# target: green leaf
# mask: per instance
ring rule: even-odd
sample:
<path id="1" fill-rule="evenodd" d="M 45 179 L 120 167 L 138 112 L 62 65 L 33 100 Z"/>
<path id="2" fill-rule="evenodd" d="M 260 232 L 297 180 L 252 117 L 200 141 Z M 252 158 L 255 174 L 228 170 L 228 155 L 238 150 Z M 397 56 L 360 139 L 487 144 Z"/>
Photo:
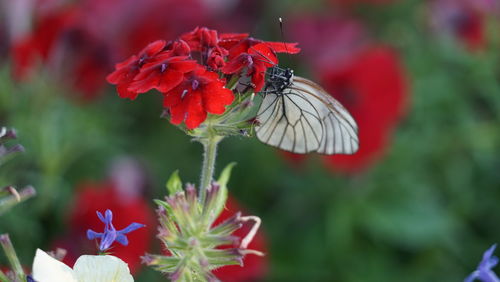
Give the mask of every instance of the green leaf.
<path id="1" fill-rule="evenodd" d="M 228 183 L 231 174 L 232 168 L 237 164 L 234 162 L 232 162 L 225 167 L 220 175 L 218 180 L 217 181 L 217 182 L 220 186 L 220 191 L 218 194 L 214 208 L 214 213 L 216 219 L 222 211 L 225 205 L 228 195 L 227 183 Z"/>
<path id="2" fill-rule="evenodd" d="M 177 170 L 173 172 L 170 177 L 166 184 L 167 192 L 168 190 L 169 195 L 173 195 L 177 193 L 182 191 L 182 182 L 179 176 L 179 171 Z"/>
<path id="3" fill-rule="evenodd" d="M 229 180 L 231 173 L 232 169 L 236 164 L 236 162 L 232 162 L 225 167 L 220 175 L 219 179 L 217 181 L 220 186 L 221 184 L 221 187 L 227 188 L 227 184 Z"/>

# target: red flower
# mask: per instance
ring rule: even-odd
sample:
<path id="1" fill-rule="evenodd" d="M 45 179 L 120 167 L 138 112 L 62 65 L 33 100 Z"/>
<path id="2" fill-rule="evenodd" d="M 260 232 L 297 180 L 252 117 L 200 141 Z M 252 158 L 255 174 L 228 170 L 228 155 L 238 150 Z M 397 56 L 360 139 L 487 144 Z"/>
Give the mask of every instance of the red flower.
<path id="1" fill-rule="evenodd" d="M 195 60 L 187 60 L 188 56 L 173 56 L 172 51 L 169 51 L 158 54 L 153 61 L 144 65 L 137 76 L 134 79 L 127 90 L 138 93 L 144 93 L 152 89 L 156 89 L 159 91 L 164 93 L 169 91 L 182 82 L 184 77 L 184 74 L 193 70 L 198 66 Z"/>
<path id="2" fill-rule="evenodd" d="M 243 259 L 244 266 L 234 265 L 223 267 L 214 271 L 214 274 L 222 281 L 235 282 L 240 281 L 258 281 L 263 279 L 267 271 L 267 256 L 262 257 L 254 255 L 248 255 Z M 242 210 L 234 198 L 229 197 L 225 208 L 217 220 L 215 221 L 214 226 L 233 216 L 237 212 Z M 256 251 L 266 252 L 266 243 L 263 234 L 259 230 L 247 249 L 258 250 Z M 234 232 L 235 236 L 242 238 L 250 231 L 251 223 L 249 226 L 245 225 L 241 228 Z"/>
<path id="3" fill-rule="evenodd" d="M 464 40 L 470 50 L 476 50 L 480 49 L 484 46 L 485 42 L 485 20 L 483 16 L 479 14 L 475 13 L 469 13 L 462 21 L 457 28 L 457 33 L 460 39 Z"/>
<path id="4" fill-rule="evenodd" d="M 352 155 L 341 155 L 325 156 L 325 161 L 331 168 L 345 172 L 354 172 L 364 169 L 381 157 L 383 153 L 394 128 L 402 116 L 406 107 L 407 99 L 406 95 L 407 91 L 406 79 L 396 53 L 385 47 L 371 47 L 362 52 L 352 63 L 342 69 L 337 69 L 330 71 L 324 70 L 321 78 L 322 84 L 329 92 L 347 108 L 357 122 L 359 127 L 360 150 Z"/>
<path id="5" fill-rule="evenodd" d="M 186 33 L 181 36 L 181 39 L 185 41 L 190 47 L 194 51 L 205 51 L 206 49 L 216 47 L 218 43 L 218 35 L 216 30 L 212 30 L 205 27 L 196 27 L 193 31 Z"/>
<path id="6" fill-rule="evenodd" d="M 207 60 L 207 66 L 214 70 L 218 70 L 223 67 L 225 66 L 225 58 L 228 54 L 229 52 L 225 49 L 217 46 L 209 50 L 207 54 L 208 59 Z"/>
<path id="7" fill-rule="evenodd" d="M 488 1 L 466 0 L 461 1 L 449 0 L 434 0 L 429 4 L 430 19 L 434 28 L 438 33 L 442 33 L 454 36 L 463 42 L 469 50 L 474 51 L 482 49 L 486 43 L 485 33 L 486 17 L 495 10 L 495 5 L 493 1 Z"/>
<path id="8" fill-rule="evenodd" d="M 291 26 L 289 28 L 295 31 L 292 35 L 294 40 L 301 42 L 303 49 L 303 54 L 312 65 L 313 69 L 320 69 L 343 68 L 345 64 L 349 64 L 366 46 L 367 36 L 366 31 L 362 23 L 352 19 L 344 18 L 319 17 L 310 15 L 290 20 Z"/>
<path id="9" fill-rule="evenodd" d="M 188 129 L 193 129 L 199 126 L 207 117 L 207 113 L 218 114 L 224 113 L 226 105 L 230 105 L 234 98 L 233 92 L 224 87 L 225 81 L 221 80 L 216 73 L 208 71 L 200 66 L 191 72 L 185 75 L 184 80 L 172 90 L 164 94 L 164 107 L 169 109 L 171 116 L 171 122 L 174 124 L 179 124 L 184 120 Z"/>
<path id="10" fill-rule="evenodd" d="M 189 46 L 184 40 L 180 39 L 177 40 L 169 42 L 165 48 L 167 50 L 171 50 L 173 55 L 176 56 L 189 56 L 191 52 L 191 50 Z"/>
<path id="11" fill-rule="evenodd" d="M 121 98 L 128 98 L 133 100 L 137 97 L 138 93 L 134 91 L 129 90 L 129 88 L 134 79 L 139 73 L 140 69 L 144 64 L 148 63 L 159 53 L 163 50 L 166 44 L 164 40 L 158 40 L 148 45 L 137 55 L 133 55 L 128 59 L 120 63 L 116 64 L 114 72 L 108 75 L 106 79 L 109 83 L 117 85 L 117 90 Z"/>
<path id="12" fill-rule="evenodd" d="M 222 69 L 222 72 L 226 74 L 239 74 L 246 70 L 246 76 L 250 76 L 256 92 L 260 91 L 263 87 L 265 82 L 265 73 L 268 68 L 277 64 L 278 60 L 274 51 L 265 43 L 260 43 L 250 48 L 249 53 L 242 53 L 228 62 Z"/>
<path id="13" fill-rule="evenodd" d="M 40 58 L 45 64 L 50 58 L 50 56 L 62 34 L 70 28 L 74 26 L 76 9 L 72 8 L 65 8 L 47 14 L 35 20 L 35 27 L 33 32 L 13 42 L 11 49 L 13 57 L 13 67 L 14 77 L 17 79 L 25 79 L 36 64 Z"/>

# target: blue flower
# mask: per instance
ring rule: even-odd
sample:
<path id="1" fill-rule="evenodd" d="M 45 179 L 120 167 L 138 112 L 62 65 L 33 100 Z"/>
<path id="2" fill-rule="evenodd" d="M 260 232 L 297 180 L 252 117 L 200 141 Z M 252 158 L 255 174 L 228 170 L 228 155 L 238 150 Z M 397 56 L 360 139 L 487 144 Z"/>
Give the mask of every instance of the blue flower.
<path id="1" fill-rule="evenodd" d="M 104 233 L 99 233 L 94 231 L 90 229 L 87 232 L 87 236 L 89 240 L 92 240 L 98 238 L 101 240 L 99 246 L 99 251 L 104 251 L 110 248 L 112 244 L 116 241 L 124 246 L 128 245 L 128 238 L 124 235 L 145 226 L 145 224 L 133 223 L 121 230 L 116 230 L 112 223 L 112 218 L 113 216 L 111 210 L 105 210 L 105 217 L 97 210 L 97 215 L 101 221 L 105 224 Z"/>
<path id="2" fill-rule="evenodd" d="M 477 270 L 472 273 L 463 282 L 471 282 L 477 279 L 481 280 L 483 282 L 500 282 L 500 280 L 498 277 L 491 269 L 497 265 L 499 260 L 497 256 L 492 256 L 497 244 L 492 245 L 483 255 L 483 259 L 478 266 Z"/>

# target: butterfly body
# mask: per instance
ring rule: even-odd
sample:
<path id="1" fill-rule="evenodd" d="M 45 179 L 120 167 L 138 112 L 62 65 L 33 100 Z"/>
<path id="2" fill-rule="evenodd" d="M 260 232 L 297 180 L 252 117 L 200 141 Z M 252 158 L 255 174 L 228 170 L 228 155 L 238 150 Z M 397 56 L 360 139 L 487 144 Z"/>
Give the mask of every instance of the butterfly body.
<path id="1" fill-rule="evenodd" d="M 302 153 L 317 152 L 321 154 L 353 154 L 358 150 L 359 144 L 356 123 L 346 109 L 320 86 L 309 80 L 294 75 L 292 69 L 273 66 L 271 70 L 263 92 L 264 96 L 257 115 L 260 124 L 256 128 L 256 135 L 259 140 L 272 146 L 295 153 Z"/>

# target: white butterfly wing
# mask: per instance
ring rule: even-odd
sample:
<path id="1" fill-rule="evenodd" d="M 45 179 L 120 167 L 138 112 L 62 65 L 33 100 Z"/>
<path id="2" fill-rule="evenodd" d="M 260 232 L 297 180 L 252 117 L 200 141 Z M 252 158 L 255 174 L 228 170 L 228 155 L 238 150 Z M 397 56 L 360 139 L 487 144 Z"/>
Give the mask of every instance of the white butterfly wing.
<path id="1" fill-rule="evenodd" d="M 356 122 L 346 109 L 320 86 L 313 82 L 304 78 L 295 76 L 291 89 L 299 92 L 306 93 L 311 99 L 321 101 L 319 109 L 323 126 L 323 135 L 321 144 L 317 151 L 318 153 L 330 155 L 333 154 L 354 154 L 359 148 L 358 128 Z"/>
<path id="2" fill-rule="evenodd" d="M 318 85 L 306 79 L 295 76 L 292 84 L 284 90 L 282 94 L 269 93 L 265 95 L 257 115 L 260 125 L 256 127 L 256 135 L 261 142 L 295 153 L 306 153 L 315 151 L 322 154 L 353 154 L 359 149 L 356 123 L 344 107 Z"/>
<path id="3" fill-rule="evenodd" d="M 284 150 L 296 153 L 305 153 L 317 151 L 321 143 L 323 132 L 321 121 L 316 106 L 300 93 L 295 93 L 287 89 L 282 96 L 272 93 L 266 94 L 259 109 L 257 116 L 260 123 L 256 128 L 256 135 L 261 142 L 277 147 Z"/>

